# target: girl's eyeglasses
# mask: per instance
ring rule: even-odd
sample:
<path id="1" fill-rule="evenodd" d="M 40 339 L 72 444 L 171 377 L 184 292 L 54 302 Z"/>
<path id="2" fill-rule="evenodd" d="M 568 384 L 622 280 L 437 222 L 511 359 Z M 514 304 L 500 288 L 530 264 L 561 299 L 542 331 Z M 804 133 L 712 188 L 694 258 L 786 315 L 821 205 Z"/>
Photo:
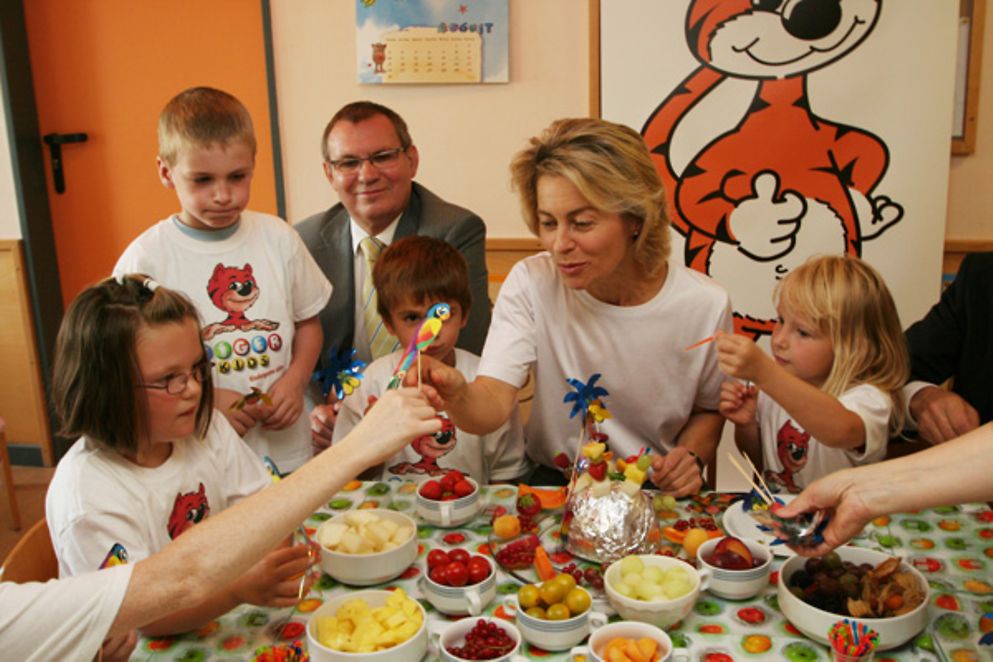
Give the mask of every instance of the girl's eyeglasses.
<path id="1" fill-rule="evenodd" d="M 212 363 L 205 358 L 193 366 L 192 371 L 173 374 L 167 376 L 155 383 L 143 384 L 138 384 L 139 387 L 158 390 L 163 390 L 172 395 L 178 395 L 184 392 L 191 378 L 201 384 L 210 379 L 210 371 L 212 367 Z"/>

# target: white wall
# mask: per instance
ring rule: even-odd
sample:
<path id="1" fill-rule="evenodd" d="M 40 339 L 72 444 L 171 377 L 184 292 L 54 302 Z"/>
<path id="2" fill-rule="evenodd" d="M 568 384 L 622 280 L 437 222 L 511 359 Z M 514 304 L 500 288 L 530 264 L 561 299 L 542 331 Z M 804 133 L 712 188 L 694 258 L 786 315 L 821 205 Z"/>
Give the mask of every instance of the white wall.
<path id="1" fill-rule="evenodd" d="M 12 167 L 12 156 L 9 146 L 7 123 L 7 118 L 5 110 L 6 102 L 6 89 L 0 89 L 3 103 L 0 103 L 0 239 L 18 239 L 22 236 L 21 232 L 15 185 Z"/>
<path id="2" fill-rule="evenodd" d="M 486 221 L 489 238 L 528 236 L 514 195 L 510 192 L 508 166 L 512 155 L 553 120 L 565 116 L 589 116 L 589 16 L 587 3 L 576 0 L 510 0 L 510 80 L 509 84 L 381 86 L 356 83 L 355 0 L 272 0 L 273 35 L 288 217 L 291 223 L 331 206 L 337 199 L 321 170 L 320 137 L 328 120 L 339 107 L 353 100 L 370 99 L 393 108 L 405 118 L 421 157 L 418 181 L 450 201 L 472 209 Z"/>

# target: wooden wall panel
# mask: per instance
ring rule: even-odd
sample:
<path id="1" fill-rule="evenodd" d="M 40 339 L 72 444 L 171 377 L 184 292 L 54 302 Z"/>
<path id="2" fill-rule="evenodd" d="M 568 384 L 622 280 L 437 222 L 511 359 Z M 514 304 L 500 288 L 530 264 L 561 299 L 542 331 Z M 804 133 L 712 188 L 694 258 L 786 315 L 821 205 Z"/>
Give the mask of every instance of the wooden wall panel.
<path id="1" fill-rule="evenodd" d="M 42 384 L 32 316 L 27 289 L 21 242 L 17 240 L 0 240 L 0 343 L 0 359 L 3 365 L 3 373 L 0 379 L 0 415 L 6 420 L 8 443 L 40 446 L 45 464 L 51 466 L 53 459 L 51 439 Z"/>

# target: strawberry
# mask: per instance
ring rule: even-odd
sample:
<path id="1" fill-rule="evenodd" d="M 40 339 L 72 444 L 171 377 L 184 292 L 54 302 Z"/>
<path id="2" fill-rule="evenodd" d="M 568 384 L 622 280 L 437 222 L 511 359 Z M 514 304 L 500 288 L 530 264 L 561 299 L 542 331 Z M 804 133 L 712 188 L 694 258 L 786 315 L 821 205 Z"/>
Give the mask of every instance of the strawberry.
<path id="1" fill-rule="evenodd" d="M 594 464 L 590 464 L 588 468 L 588 473 L 594 480 L 599 481 L 603 480 L 606 476 L 607 462 L 601 462 Z"/>
<path id="2" fill-rule="evenodd" d="M 516 502 L 516 508 L 519 515 L 523 515 L 530 518 L 541 512 L 541 505 L 538 499 L 533 494 L 524 494 L 519 496 Z"/>
<path id="3" fill-rule="evenodd" d="M 501 505 L 497 505 L 493 510 L 491 517 L 491 522 L 497 518 L 508 513 L 507 508 Z"/>
<path id="4" fill-rule="evenodd" d="M 456 497 L 462 497 L 470 495 L 474 492 L 474 488 L 471 483 L 463 478 L 455 483 L 453 487 L 453 491 Z"/>
<path id="5" fill-rule="evenodd" d="M 458 470 L 450 470 L 440 479 L 440 483 L 444 491 L 453 491 L 454 485 L 460 480 L 464 479 L 464 475 Z"/>
<path id="6" fill-rule="evenodd" d="M 571 467 L 572 463 L 568 456 L 563 452 L 559 452 L 553 459 L 553 463 L 559 468 L 564 470 Z"/>
<path id="7" fill-rule="evenodd" d="M 436 480 L 428 480 L 421 486 L 420 491 L 421 496 L 427 499 L 434 500 L 440 500 L 442 496 L 442 487 Z"/>

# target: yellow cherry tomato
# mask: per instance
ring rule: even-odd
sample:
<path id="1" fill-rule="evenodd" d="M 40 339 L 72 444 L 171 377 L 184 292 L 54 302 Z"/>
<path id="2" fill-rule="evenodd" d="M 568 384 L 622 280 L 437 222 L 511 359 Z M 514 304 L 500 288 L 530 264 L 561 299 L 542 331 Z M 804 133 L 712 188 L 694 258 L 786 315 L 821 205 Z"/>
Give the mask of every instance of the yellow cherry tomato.
<path id="1" fill-rule="evenodd" d="M 566 620 L 571 617 L 571 613 L 566 604 L 560 602 L 552 605 L 546 610 L 546 618 L 549 620 Z"/>
<path id="2" fill-rule="evenodd" d="M 518 592 L 518 601 L 522 609 L 528 610 L 539 605 L 540 596 L 538 587 L 532 584 L 528 584 L 521 587 Z"/>
<path id="3" fill-rule="evenodd" d="M 571 590 L 565 597 L 565 604 L 569 609 L 570 613 L 576 615 L 583 613 L 591 606 L 591 599 L 590 595 L 586 590 L 577 587 Z"/>
<path id="4" fill-rule="evenodd" d="M 565 589 L 565 594 L 567 594 L 575 588 L 576 588 L 576 583 L 575 579 L 572 575 L 565 573 L 560 573 L 553 578 L 553 581 L 556 581 L 562 584 Z"/>
<path id="5" fill-rule="evenodd" d="M 533 618 L 545 620 L 546 618 L 546 612 L 542 607 L 538 606 L 534 606 L 526 610 L 526 613 Z"/>
<path id="6" fill-rule="evenodd" d="M 552 579 L 542 583 L 539 589 L 539 593 L 542 603 L 547 607 L 560 603 L 566 595 L 565 584 Z"/>

